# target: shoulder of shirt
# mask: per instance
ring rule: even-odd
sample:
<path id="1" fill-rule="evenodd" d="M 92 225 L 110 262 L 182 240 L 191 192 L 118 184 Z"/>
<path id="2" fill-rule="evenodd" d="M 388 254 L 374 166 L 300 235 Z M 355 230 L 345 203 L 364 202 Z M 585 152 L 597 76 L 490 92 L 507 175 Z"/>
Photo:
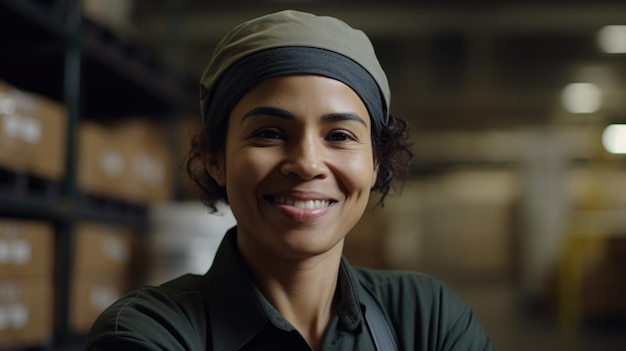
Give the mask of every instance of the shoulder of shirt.
<path id="1" fill-rule="evenodd" d="M 437 350 L 441 349 L 450 350 L 494 350 L 493 346 L 475 317 L 472 309 L 464 302 L 462 298 L 440 281 L 428 275 L 416 272 L 405 271 L 379 270 L 364 268 L 352 268 L 353 277 L 366 289 L 376 296 L 389 318 L 401 345 L 408 345 L 406 349 Z"/>
<path id="2" fill-rule="evenodd" d="M 353 273 L 360 284 L 376 296 L 385 305 L 393 305 L 400 304 L 406 306 L 416 305 L 424 313 L 438 313 L 439 308 L 447 305 L 446 309 L 454 314 L 459 311 L 467 309 L 468 306 L 464 303 L 462 299 L 443 282 L 423 273 L 409 271 L 389 270 L 381 270 L 357 267 L 359 268 L 353 268 Z"/>
<path id="3" fill-rule="evenodd" d="M 168 335 L 158 334 L 164 331 L 204 329 L 204 307 L 202 293 L 202 283 L 201 276 L 187 274 L 158 286 L 148 286 L 129 292 L 106 309 L 97 319 L 90 330 L 86 346 L 86 351 L 95 344 L 115 340 L 125 340 L 135 342 L 149 342 L 157 338 L 173 342 L 177 335 Z M 185 343 L 194 341 L 184 339 Z"/>
<path id="4" fill-rule="evenodd" d="M 439 293 L 440 290 L 446 288 L 442 282 L 426 274 L 417 272 L 396 270 L 385 270 L 357 267 L 352 268 L 360 283 L 374 291 L 382 289 L 382 290 L 404 288 L 402 289 L 410 288 L 417 289 L 424 293 Z"/>
<path id="5" fill-rule="evenodd" d="M 403 331 L 398 335 L 412 335 L 419 338 L 415 340 L 403 341 L 410 345 L 426 340 L 430 342 L 443 343 L 448 342 L 464 335 L 466 330 L 471 329 L 470 335 L 477 335 L 480 340 L 487 340 L 475 320 L 471 307 L 466 304 L 462 298 L 440 281 L 426 274 L 407 271 L 379 270 L 364 268 L 353 268 L 354 275 L 363 288 L 367 289 L 377 298 L 388 315 L 395 330 Z M 430 349 L 425 345 L 421 345 L 421 349 Z"/>
<path id="6" fill-rule="evenodd" d="M 197 293 L 202 293 L 203 276 L 199 275 L 191 274 L 186 274 L 179 277 L 166 282 L 162 284 L 157 288 L 167 295 L 171 297 L 175 297 L 182 294 Z"/>

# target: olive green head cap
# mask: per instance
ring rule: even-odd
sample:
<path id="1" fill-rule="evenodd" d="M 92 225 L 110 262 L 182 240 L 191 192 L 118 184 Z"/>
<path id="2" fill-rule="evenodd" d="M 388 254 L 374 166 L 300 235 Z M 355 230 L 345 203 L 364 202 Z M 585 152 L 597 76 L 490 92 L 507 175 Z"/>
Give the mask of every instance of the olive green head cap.
<path id="1" fill-rule="evenodd" d="M 362 31 L 354 29 L 342 21 L 332 17 L 315 15 L 291 10 L 287 10 L 256 18 L 241 24 L 234 28 L 219 42 L 201 79 L 200 95 L 203 118 L 206 123 L 206 112 L 217 84 L 224 84 L 218 81 L 223 73 L 240 60 L 256 53 L 269 49 L 287 47 L 301 47 L 321 49 L 340 54 L 355 62 L 367 72 L 375 82 L 384 101 L 381 102 L 383 109 L 382 113 L 384 120 L 388 118 L 390 102 L 390 90 L 386 76 L 378 60 L 373 47 L 369 39 Z"/>

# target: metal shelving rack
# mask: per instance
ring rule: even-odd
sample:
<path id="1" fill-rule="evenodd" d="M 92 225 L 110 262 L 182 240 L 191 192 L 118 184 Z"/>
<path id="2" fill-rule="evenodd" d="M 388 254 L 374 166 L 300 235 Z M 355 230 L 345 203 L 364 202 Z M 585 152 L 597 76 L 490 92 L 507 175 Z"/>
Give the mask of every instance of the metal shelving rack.
<path id="1" fill-rule="evenodd" d="M 27 192 L 7 188 L 0 173 L 0 216 L 46 220 L 54 224 L 56 235 L 56 272 L 55 276 L 57 313 L 54 334 L 50 345 L 42 345 L 40 349 L 68 350 L 81 349 L 84 336 L 72 334 L 68 322 L 69 291 L 71 282 L 72 232 L 77 220 L 91 220 L 140 228 L 145 227 L 147 209 L 136 206 L 110 206 L 105 210 L 85 207 L 85 196 L 75 187 L 76 131 L 80 118 L 103 118 L 141 113 L 170 119 L 196 107 L 196 92 L 191 84 L 178 74 L 155 63 L 141 46 L 125 40 L 109 30 L 82 17 L 80 0 L 0 0 L 0 78 L 23 89 L 35 92 L 64 103 L 68 110 L 66 172 L 61 184 L 52 184 L 59 189 L 50 196 L 33 196 Z M 19 184 L 23 175 L 12 175 Z"/>

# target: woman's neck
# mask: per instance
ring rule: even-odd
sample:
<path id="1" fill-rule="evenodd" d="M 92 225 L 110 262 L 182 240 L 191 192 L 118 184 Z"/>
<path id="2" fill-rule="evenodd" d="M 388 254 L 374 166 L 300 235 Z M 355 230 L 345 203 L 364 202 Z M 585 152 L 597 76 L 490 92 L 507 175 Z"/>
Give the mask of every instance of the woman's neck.
<path id="1" fill-rule="evenodd" d="M 256 281 L 264 295 L 283 317 L 295 327 L 315 350 L 320 349 L 327 328 L 335 313 L 337 282 L 342 249 L 343 245 L 339 244 L 338 246 L 319 256 L 299 260 L 287 259 L 247 252 L 243 254 Z"/>

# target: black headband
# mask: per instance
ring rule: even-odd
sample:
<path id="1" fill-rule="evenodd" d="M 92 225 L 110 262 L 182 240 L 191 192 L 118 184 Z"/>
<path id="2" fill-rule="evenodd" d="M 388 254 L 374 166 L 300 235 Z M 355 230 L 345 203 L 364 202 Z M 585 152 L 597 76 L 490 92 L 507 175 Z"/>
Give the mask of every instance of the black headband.
<path id="1" fill-rule="evenodd" d="M 369 113 L 373 128 L 378 129 L 386 124 L 387 114 L 383 97 L 376 82 L 368 72 L 359 64 L 347 57 L 337 53 L 323 49 L 308 47 L 277 47 L 256 52 L 239 60 L 226 70 L 216 83 L 213 90 L 207 100 L 203 114 L 205 122 L 212 127 L 226 122 L 231 111 L 239 100 L 260 81 L 275 76 L 291 74 L 315 74 L 325 76 L 342 82 L 354 90 L 364 103 Z"/>

